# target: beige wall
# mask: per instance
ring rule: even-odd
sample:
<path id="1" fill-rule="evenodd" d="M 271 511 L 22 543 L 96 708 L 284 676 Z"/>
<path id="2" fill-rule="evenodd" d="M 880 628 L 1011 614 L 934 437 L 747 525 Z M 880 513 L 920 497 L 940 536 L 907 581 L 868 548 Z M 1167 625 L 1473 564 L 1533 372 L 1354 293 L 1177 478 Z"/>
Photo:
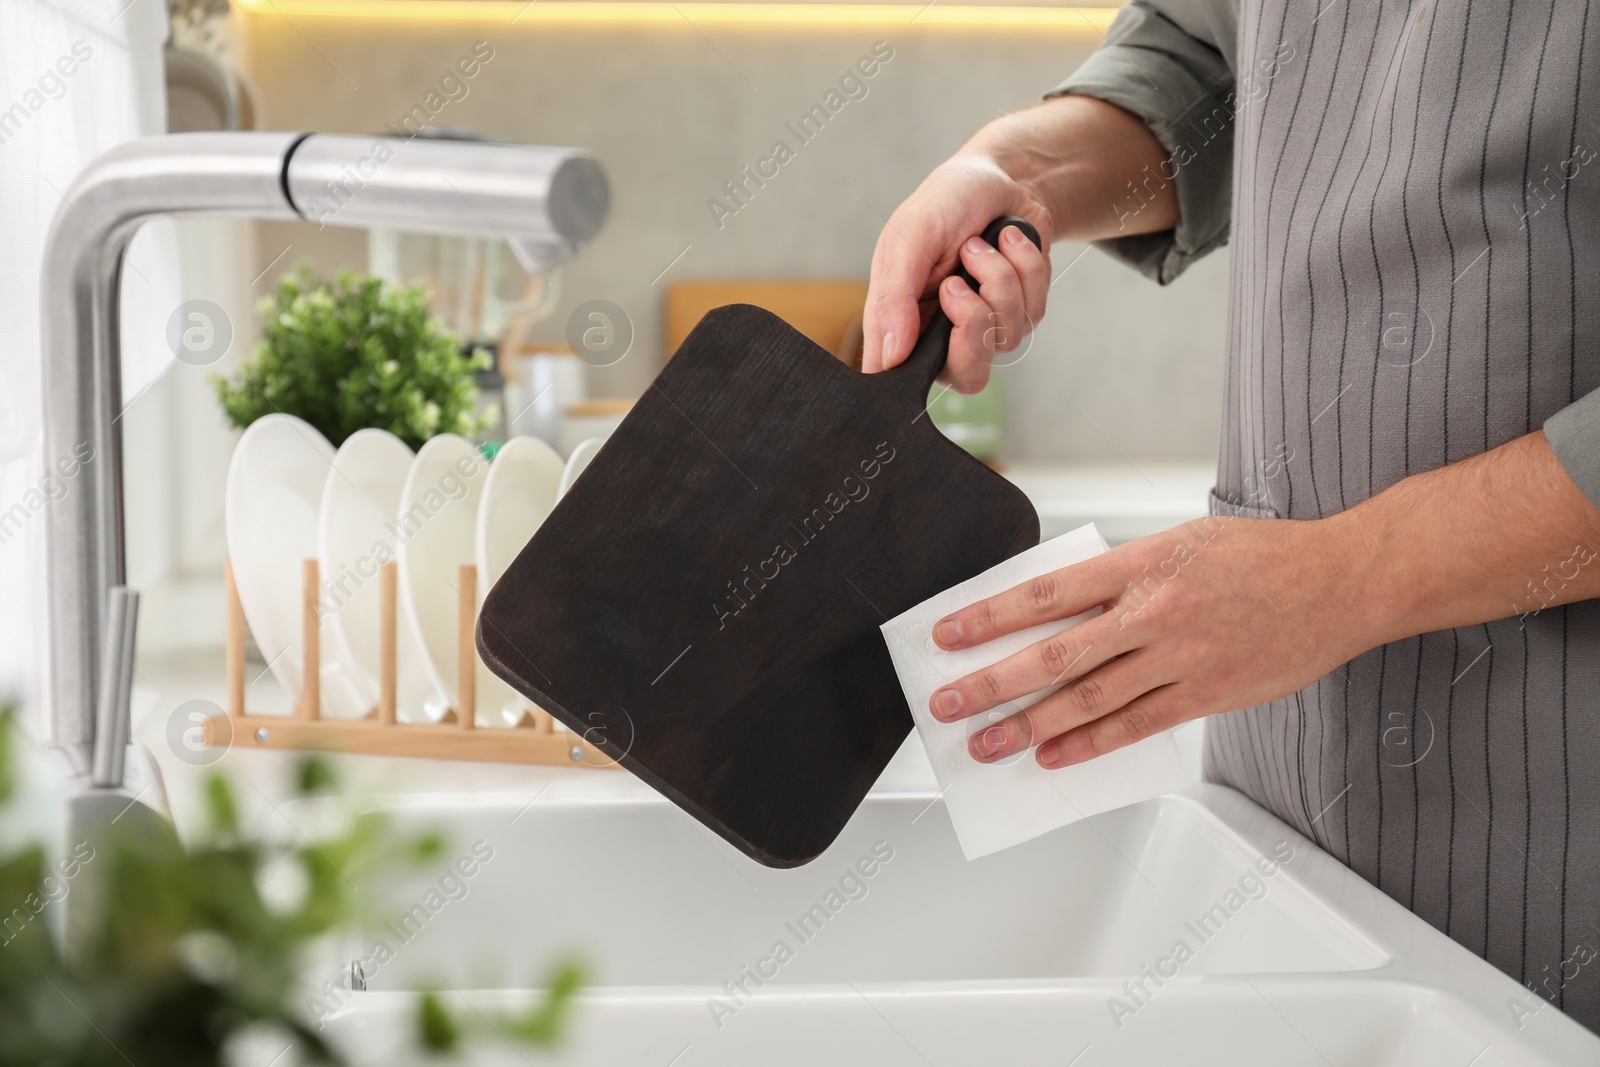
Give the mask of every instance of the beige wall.
<path id="1" fill-rule="evenodd" d="M 615 367 L 591 371 L 592 394 L 637 396 L 661 366 L 661 290 L 666 280 L 715 277 L 864 276 L 883 217 L 976 127 L 999 111 L 1027 104 L 1075 66 L 1099 39 L 1099 34 L 901 26 L 840 28 L 641 26 L 583 27 L 473 22 L 393 23 L 265 14 L 243 17 L 243 62 L 258 91 L 263 127 L 378 132 L 422 100 L 478 41 L 488 41 L 495 55 L 435 119 L 515 141 L 584 146 L 597 154 L 611 173 L 615 207 L 604 233 L 566 272 L 562 309 L 539 329 L 546 338 L 560 338 L 568 311 L 584 300 L 604 297 L 626 309 L 638 337 L 630 355 Z M 1226 265 L 1221 255 L 1165 291 L 1092 252 L 1054 285 L 1049 317 L 1027 359 L 1004 372 L 1014 458 L 1210 457 L 1214 452 L 1222 374 Z M 291 251 L 255 288 L 264 291 L 281 268 L 306 255 L 323 268 L 366 264 L 364 235 L 306 225 L 263 225 L 257 239 L 258 269 L 287 245 Z M 893 57 L 811 142 L 801 146 L 785 126 L 821 99 L 878 40 L 894 48 Z M 720 228 L 706 204 L 741 167 L 767 155 L 778 138 L 788 142 L 796 156 Z M 1061 246 L 1054 257 L 1059 271 L 1080 249 Z M 652 282 L 687 246 L 688 250 L 659 285 Z"/>

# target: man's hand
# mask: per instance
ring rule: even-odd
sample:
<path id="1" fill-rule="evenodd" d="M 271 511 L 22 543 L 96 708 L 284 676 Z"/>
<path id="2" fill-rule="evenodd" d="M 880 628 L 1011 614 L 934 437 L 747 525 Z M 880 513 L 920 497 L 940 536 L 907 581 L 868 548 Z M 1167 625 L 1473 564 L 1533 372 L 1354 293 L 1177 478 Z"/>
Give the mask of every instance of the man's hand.
<path id="1" fill-rule="evenodd" d="M 988 763 L 1038 744 L 1037 761 L 1047 769 L 1079 763 L 1203 715 L 1255 706 L 1296 692 L 1369 648 L 1416 634 L 1542 611 L 1547 607 L 1600 596 L 1600 513 L 1573 483 L 1539 431 L 1477 456 L 1404 480 L 1346 512 L 1313 522 L 1210 517 L 1129 544 L 969 606 L 936 623 L 933 638 L 944 649 L 968 648 L 1004 634 L 1104 605 L 1105 613 L 934 692 L 929 709 L 942 721 L 958 720 L 1054 685 L 1060 690 L 972 737 L 972 756 Z"/>
<path id="2" fill-rule="evenodd" d="M 1109 104 L 1086 97 L 1068 95 L 995 120 L 929 176 L 889 219 L 875 250 L 864 318 L 863 370 L 870 373 L 895 367 L 908 356 L 936 300 L 955 326 L 943 380 L 960 393 L 976 393 L 986 385 L 995 354 L 1013 350 L 1043 316 L 1051 275 L 1048 252 L 1052 239 L 1086 240 L 1172 228 L 1178 217 L 1173 183 L 1164 182 L 1130 228 L 1116 206 L 1128 199 L 1128 184 L 1158 170 L 1166 155 L 1141 120 Z M 1003 233 L 998 251 L 977 238 L 991 220 L 1009 213 L 1031 221 L 1046 244 L 1041 252 L 1013 228 Z M 953 273 L 959 260 L 979 283 L 976 293 Z"/>
<path id="3" fill-rule="evenodd" d="M 934 294 L 954 326 L 943 380 L 959 393 L 974 394 L 985 386 L 996 351 L 1011 351 L 1043 315 L 1050 276 L 1048 252 L 1052 225 L 1047 210 L 1035 195 L 987 158 L 960 154 L 936 169 L 890 218 L 875 249 L 864 317 L 863 371 L 871 373 L 895 366 L 909 354 L 933 305 L 922 300 Z M 1002 231 L 998 250 L 977 237 L 994 217 L 1011 214 L 1031 221 L 1045 243 L 1041 251 L 1013 226 Z M 958 259 L 980 286 L 976 292 L 954 273 Z M 984 338 L 1004 339 L 998 343 L 982 344 Z"/>
<path id="4" fill-rule="evenodd" d="M 1078 763 L 1200 716 L 1270 701 L 1297 691 L 1364 650 L 1354 625 L 1364 607 L 1354 600 L 1344 563 L 1351 553 L 1337 529 L 1325 523 L 1213 517 L 1117 547 L 1093 559 L 1059 570 L 968 607 L 941 620 L 932 631 L 939 646 L 953 650 L 981 644 L 997 636 L 1105 606 L 1104 613 L 938 690 L 929 702 L 936 718 L 952 722 L 1060 684 L 1057 692 L 972 737 L 969 750 L 980 761 L 993 762 L 1041 743 L 1035 758 L 1046 769 Z"/>

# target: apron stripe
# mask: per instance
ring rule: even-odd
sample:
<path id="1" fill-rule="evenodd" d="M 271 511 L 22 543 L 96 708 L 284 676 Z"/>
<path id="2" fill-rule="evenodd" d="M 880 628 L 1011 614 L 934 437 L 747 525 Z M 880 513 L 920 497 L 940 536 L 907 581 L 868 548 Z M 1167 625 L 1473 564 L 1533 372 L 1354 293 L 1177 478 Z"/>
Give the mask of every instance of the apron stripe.
<path id="1" fill-rule="evenodd" d="M 1492 448 L 1526 432 L 1600 384 L 1600 300 L 1579 295 L 1600 273 L 1600 164 L 1580 141 L 1600 149 L 1600 103 L 1587 75 L 1588 5 L 1576 2 L 1386 0 L 1369 5 L 1242 0 L 1237 70 L 1261 71 L 1278 62 L 1264 93 L 1243 91 L 1236 124 L 1230 358 L 1216 509 L 1231 502 L 1289 519 L 1313 519 L 1354 505 L 1405 477 Z M 1206 776 L 1241 789 L 1422 917 L 1594 1029 L 1600 1029 L 1600 963 L 1571 972 L 1575 950 L 1600 950 L 1600 658 L 1600 600 L 1398 642 L 1368 652 L 1293 697 L 1212 719 L 1207 732 Z"/>

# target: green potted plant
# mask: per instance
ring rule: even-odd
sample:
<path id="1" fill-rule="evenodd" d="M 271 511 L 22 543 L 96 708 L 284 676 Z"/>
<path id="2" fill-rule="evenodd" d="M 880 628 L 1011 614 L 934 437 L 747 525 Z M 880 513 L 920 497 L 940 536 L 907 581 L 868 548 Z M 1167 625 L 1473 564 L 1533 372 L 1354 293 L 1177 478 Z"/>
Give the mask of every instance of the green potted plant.
<path id="1" fill-rule="evenodd" d="M 473 435 L 486 424 L 473 410 L 478 395 L 473 372 L 489 365 L 489 356 L 482 349 L 463 359 L 460 340 L 429 312 L 421 286 L 393 286 L 373 276 L 343 270 L 332 283 L 318 276 L 304 263 L 281 279 L 272 295 L 260 303 L 264 331 L 252 354 L 233 377 L 213 379 L 224 414 L 232 425 L 242 429 L 265 414 L 280 412 L 298 416 L 319 430 L 336 447 L 355 431 L 370 427 L 388 430 L 414 449 L 441 432 Z"/>
<path id="2" fill-rule="evenodd" d="M 205 783 L 209 826 L 199 839 L 180 843 L 175 834 L 84 841 L 53 861 L 38 842 L 18 839 L 25 792 L 12 757 L 24 739 L 0 705 L 0 1067 L 216 1067 L 236 1060 L 236 1043 L 267 1031 L 278 1035 L 289 1063 L 335 1065 L 346 1063 L 338 1048 L 320 1035 L 304 1005 L 303 979 L 314 944 L 334 931 L 359 929 L 357 881 L 400 866 L 437 863 L 447 846 L 438 834 L 398 835 L 373 816 L 355 818 L 340 832 L 274 844 L 252 835 L 242 824 L 227 780 L 216 774 Z M 419 994 L 413 1019 L 414 1063 L 459 1050 L 470 1042 L 508 1040 L 549 1050 L 562 1038 L 582 971 L 569 960 L 552 972 L 546 996 L 529 1011 L 489 1018 L 459 1013 L 434 994 Z M 89 920 L 95 934 L 86 953 L 67 955 L 55 934 L 56 909 L 82 906 L 97 901 Z M 302 762 L 297 778 L 300 794 L 322 796 L 338 792 L 330 763 L 315 755 Z M 288 897 L 262 888 L 276 880 L 301 887 Z M 96 879 L 113 892 L 83 895 L 84 879 Z"/>

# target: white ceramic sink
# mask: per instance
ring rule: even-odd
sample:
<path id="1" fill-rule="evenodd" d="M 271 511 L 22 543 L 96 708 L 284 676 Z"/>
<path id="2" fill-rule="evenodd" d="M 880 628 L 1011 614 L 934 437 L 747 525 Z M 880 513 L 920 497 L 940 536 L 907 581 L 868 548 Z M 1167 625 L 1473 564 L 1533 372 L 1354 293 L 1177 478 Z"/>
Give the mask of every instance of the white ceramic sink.
<path id="1" fill-rule="evenodd" d="M 346 996 L 324 1030 L 359 1063 L 393 1064 L 411 1027 L 412 990 L 440 988 L 468 1015 L 530 1002 L 526 987 L 561 953 L 579 953 L 592 972 L 562 1064 L 705 1064 L 1307 1064 L 1477 1067 L 1600 1062 L 1600 1039 L 1538 1001 L 1515 983 L 1426 926 L 1291 830 L 1233 792 L 1211 785 L 1093 819 L 974 863 L 965 861 L 935 794 L 871 795 L 836 844 L 813 864 L 786 872 L 761 868 L 655 797 L 422 796 L 384 805 L 398 824 L 445 828 L 453 843 L 438 867 L 373 888 L 369 931 L 326 960 L 330 974 L 365 956 L 368 991 Z M 478 1048 L 469 1062 L 508 1065 L 552 1060 L 494 1041 Z M 378 964 L 371 948 L 381 938 L 393 957 Z"/>

